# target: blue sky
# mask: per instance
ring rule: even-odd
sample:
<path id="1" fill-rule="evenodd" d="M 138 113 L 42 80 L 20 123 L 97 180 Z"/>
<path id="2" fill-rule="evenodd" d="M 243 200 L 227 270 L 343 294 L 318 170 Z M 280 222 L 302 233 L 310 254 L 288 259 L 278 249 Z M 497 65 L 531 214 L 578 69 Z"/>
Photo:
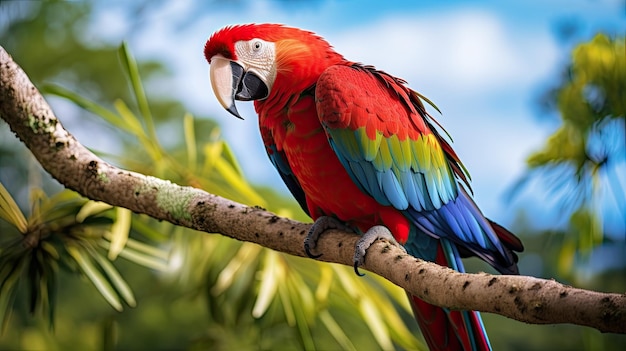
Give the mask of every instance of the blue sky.
<path id="1" fill-rule="evenodd" d="M 476 201 L 487 215 L 506 224 L 512 222 L 517 207 L 524 206 L 544 224 L 549 218 L 541 216 L 552 208 L 538 204 L 538 197 L 523 196 L 511 204 L 502 197 L 523 173 L 527 156 L 539 147 L 556 126 L 555 120 L 543 120 L 537 116 L 536 100 L 541 91 L 555 82 L 576 40 L 588 40 L 598 31 L 623 34 L 626 30 L 625 2 L 616 0 L 492 1 L 240 1 L 229 3 L 181 0 L 166 2 L 148 15 L 141 27 L 133 27 L 124 1 L 100 3 L 91 28 L 111 43 L 118 44 L 121 39 L 128 39 L 132 50 L 139 58 L 157 58 L 166 61 L 176 76 L 175 85 L 158 90 L 182 99 L 194 114 L 214 117 L 222 127 L 224 136 L 235 150 L 249 179 L 256 183 L 269 184 L 286 191 L 266 156 L 257 129 L 256 116 L 250 103 L 239 103 L 238 108 L 245 121 L 235 119 L 220 107 L 213 95 L 208 77 L 208 66 L 202 55 L 203 45 L 212 32 L 226 25 L 253 22 L 275 22 L 311 30 L 323 36 L 348 59 L 373 65 L 408 81 L 409 85 L 434 101 L 443 112 L 438 118 L 454 139 L 454 147 L 472 175 Z M 575 21 L 578 29 L 573 42 L 559 39 L 556 28 L 569 21 Z M 609 216 L 617 221 L 620 213 Z"/>

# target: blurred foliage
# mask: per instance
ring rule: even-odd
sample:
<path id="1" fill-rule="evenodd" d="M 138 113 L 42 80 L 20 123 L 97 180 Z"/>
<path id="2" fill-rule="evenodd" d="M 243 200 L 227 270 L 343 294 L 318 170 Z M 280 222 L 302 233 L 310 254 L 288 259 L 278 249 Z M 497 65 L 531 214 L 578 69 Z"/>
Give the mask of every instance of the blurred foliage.
<path id="1" fill-rule="evenodd" d="M 85 97 L 107 105 L 119 98 L 126 101 L 131 101 L 131 90 L 117 59 L 117 44 L 109 44 L 90 30 L 89 23 L 92 19 L 94 2 L 84 1 L 72 2 L 53 0 L 49 1 L 0 1 L 0 13 L 5 23 L 0 34 L 0 43 L 19 63 L 33 81 L 38 82 L 54 81 L 56 84 L 71 87 Z M 158 119 L 179 116 L 184 110 L 180 103 L 163 97 L 151 103 Z M 163 63 L 156 61 L 143 61 L 137 66 L 144 80 L 153 80 L 164 79 L 169 73 Z"/>
<path id="2" fill-rule="evenodd" d="M 92 10 L 95 4 L 88 1 L 79 1 L 73 2 L 52 0 L 50 1 L 0 1 L 0 43 L 13 57 L 28 74 L 31 80 L 36 83 L 53 82 L 64 87 L 70 87 L 84 97 L 110 108 L 117 99 L 133 102 L 132 108 L 137 108 L 123 70 L 120 70 L 117 49 L 119 43 L 109 44 L 94 32 L 90 30 L 89 24 L 93 19 Z M 16 144 L 4 141 L 12 139 L 7 128 L 0 128 L 0 180 L 9 181 L 18 189 L 27 189 L 28 178 L 23 176 L 32 166 L 23 160 L 31 155 Z M 96 119 L 85 110 L 71 109 L 64 119 L 65 126 L 71 129 L 75 126 L 97 129 L 105 128 L 111 133 L 115 133 L 115 129 L 107 126 Z M 176 120 L 184 111 L 183 106 L 166 95 L 151 103 L 157 121 Z M 165 82 L 170 73 L 162 63 L 154 60 L 140 62 L 137 68 L 141 73 L 144 80 Z M 121 148 L 132 150 L 129 146 L 132 140 L 128 137 L 119 139 Z M 58 189 L 43 176 L 43 189 L 57 191 Z"/>
<path id="3" fill-rule="evenodd" d="M 621 181 L 626 164 L 626 50 L 624 37 L 611 38 L 604 34 L 597 34 L 592 40 L 579 44 L 573 49 L 570 63 L 558 86 L 548 91 L 544 99 L 549 108 L 556 110 L 560 119 L 560 125 L 541 149 L 532 154 L 527 161 L 530 171 L 522 183 L 533 177 L 543 179 L 561 207 L 559 211 L 569 218 L 569 234 L 561 244 L 558 266 L 561 274 L 569 276 L 585 265 L 592 251 L 607 241 L 600 204 L 611 203 L 626 218 L 626 194 Z M 622 240 L 626 240 L 626 233 L 616 233 Z"/>
<path id="4" fill-rule="evenodd" d="M 554 100 L 554 107 L 558 109 L 563 123 L 549 138 L 543 148 L 529 157 L 528 164 L 531 168 L 536 168 L 564 164 L 571 165 L 575 176 L 568 177 L 579 181 L 592 177 L 614 157 L 623 156 L 623 144 L 619 143 L 620 135 L 607 135 L 606 129 L 616 129 L 623 139 L 624 127 L 623 121 L 626 117 L 626 61 L 624 57 L 626 50 L 623 37 L 612 39 L 603 34 L 599 34 L 589 42 L 581 44 L 573 50 L 571 63 L 563 82 L 555 89 L 550 92 Z"/>
<path id="5" fill-rule="evenodd" d="M 38 168 L 23 145 L 1 124 L 0 129 L 0 185 L 0 216 L 0 319 L 4 320 L 0 349 L 106 349 L 348 349 L 415 349 L 424 347 L 403 291 L 371 273 L 360 279 L 348 268 L 280 254 L 251 244 L 197 232 L 82 198 L 73 193 L 49 186 L 55 181 Z M 96 153 L 119 166 L 202 189 L 244 203 L 262 206 L 281 215 L 304 221 L 309 220 L 292 199 L 281 196 L 271 189 L 251 186 L 213 120 L 186 115 L 181 105 L 164 97 L 149 102 L 151 84 L 166 84 L 168 72 L 160 62 L 135 61 L 126 46 L 111 45 L 88 29 L 94 3 L 53 1 L 1 1 L 0 6 L 0 42 L 50 98 L 62 98 L 78 107 L 59 115 L 66 126 L 76 120 L 77 129 L 98 127 L 98 133 L 120 148 Z M 602 235 L 602 224 L 594 207 L 580 200 L 567 213 L 573 218 L 567 231 L 536 232 L 522 211 L 514 228 L 527 247 L 520 260 L 521 273 L 549 278 L 600 291 L 626 291 L 624 264 L 594 270 L 584 281 L 564 272 L 571 263 L 580 268 L 578 248 L 584 246 L 602 249 L 612 239 Z M 606 151 L 621 145 L 599 136 L 608 132 L 619 135 L 623 129 L 624 114 L 601 118 L 590 124 L 583 116 L 562 117 L 566 132 L 572 152 L 551 141 L 531 158 L 537 171 L 567 169 L 553 178 L 584 185 L 588 174 L 605 173 L 612 161 L 602 162 L 602 148 L 592 139 L 606 140 Z M 520 350 L 625 349 L 625 336 L 605 335 L 587 328 L 566 325 L 548 326 L 527 325 L 495 315 L 483 314 L 494 350 Z M 588 74 L 604 60 L 575 59 L 560 85 L 549 93 L 556 109 L 562 87 L 580 86 L 579 78 L 604 88 L 602 77 Z M 601 89 L 582 89 L 581 101 L 589 100 L 587 111 L 613 111 L 604 100 Z M 140 1 L 132 3 L 133 20 L 141 24 L 142 10 L 162 2 Z M 624 261 L 624 243 L 608 247 L 602 255 Z M 602 47 L 623 45 L 623 39 L 596 39 L 584 45 Z M 177 140 L 164 146 L 159 137 L 163 129 Z M 572 261 L 561 259 L 568 244 L 576 253 Z M 485 270 L 485 265 L 468 259 L 468 270 Z M 622 81 L 605 94 L 624 93 Z M 563 95 L 575 101 L 581 89 Z M 574 56 L 594 56 L 578 48 Z M 579 156 L 582 149 L 590 155 Z"/>

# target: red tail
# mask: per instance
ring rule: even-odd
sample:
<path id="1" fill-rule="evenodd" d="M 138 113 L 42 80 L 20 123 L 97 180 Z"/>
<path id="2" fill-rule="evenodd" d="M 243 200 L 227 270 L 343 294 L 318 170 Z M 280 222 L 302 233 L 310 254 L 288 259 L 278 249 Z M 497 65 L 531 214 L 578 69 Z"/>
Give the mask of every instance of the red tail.
<path id="1" fill-rule="evenodd" d="M 465 350 L 467 351 L 482 350 L 486 351 L 491 349 L 485 330 L 478 312 L 474 311 L 456 311 L 446 310 L 440 307 L 432 305 L 412 295 L 408 294 L 414 314 L 430 350 Z M 440 244 L 437 252 L 436 263 L 443 265 L 448 265 Z"/>
<path id="2" fill-rule="evenodd" d="M 408 294 L 416 319 L 427 343 L 431 351 L 438 350 L 491 350 L 478 314 L 474 311 L 446 311 L 440 307 L 429 304 L 412 295 Z M 463 313 L 469 318 L 470 330 L 465 326 Z M 473 335 L 473 343 L 470 334 Z"/>

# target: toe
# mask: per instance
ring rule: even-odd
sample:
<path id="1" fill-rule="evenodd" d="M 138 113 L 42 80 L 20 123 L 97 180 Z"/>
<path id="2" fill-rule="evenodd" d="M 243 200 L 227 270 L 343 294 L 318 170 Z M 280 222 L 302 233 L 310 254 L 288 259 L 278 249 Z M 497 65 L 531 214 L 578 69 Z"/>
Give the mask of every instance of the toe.
<path id="1" fill-rule="evenodd" d="M 391 233 L 388 228 L 384 226 L 379 225 L 371 228 L 363 234 L 356 244 L 353 262 L 354 262 L 354 269 L 356 274 L 360 276 L 364 275 L 358 271 L 358 267 L 362 266 L 364 264 L 367 251 L 374 242 L 379 239 L 385 239 L 397 246 L 402 247 L 396 240 Z"/>
<path id="2" fill-rule="evenodd" d="M 304 248 L 306 253 L 308 257 L 316 259 L 322 256 L 322 254 L 315 254 L 311 252 L 316 248 L 319 239 L 322 233 L 329 229 L 335 229 L 347 231 L 354 231 L 349 227 L 347 225 L 336 218 L 328 216 L 322 216 L 317 219 L 313 224 L 306 237 L 304 243 Z"/>

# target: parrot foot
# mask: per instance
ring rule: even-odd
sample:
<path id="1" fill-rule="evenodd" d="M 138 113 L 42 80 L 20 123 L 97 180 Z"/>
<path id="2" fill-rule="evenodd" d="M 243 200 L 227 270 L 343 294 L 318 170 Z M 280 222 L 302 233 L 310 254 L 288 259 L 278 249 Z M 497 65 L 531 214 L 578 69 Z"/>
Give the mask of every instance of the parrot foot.
<path id="1" fill-rule="evenodd" d="M 318 241 L 322 233 L 329 229 L 336 229 L 351 232 L 354 230 L 349 227 L 339 220 L 333 217 L 327 216 L 321 216 L 314 222 L 305 239 L 304 244 L 304 248 L 306 253 L 308 257 L 316 259 L 322 256 L 322 254 L 313 254 L 311 250 L 315 249 Z"/>
<path id="2" fill-rule="evenodd" d="M 380 239 L 384 239 L 388 241 L 392 244 L 401 248 L 404 249 L 393 236 L 390 230 L 386 226 L 378 225 L 372 227 L 364 233 L 355 245 L 354 262 L 354 271 L 359 276 L 363 276 L 364 274 L 359 272 L 358 267 L 364 264 L 367 251 L 373 243 Z"/>

